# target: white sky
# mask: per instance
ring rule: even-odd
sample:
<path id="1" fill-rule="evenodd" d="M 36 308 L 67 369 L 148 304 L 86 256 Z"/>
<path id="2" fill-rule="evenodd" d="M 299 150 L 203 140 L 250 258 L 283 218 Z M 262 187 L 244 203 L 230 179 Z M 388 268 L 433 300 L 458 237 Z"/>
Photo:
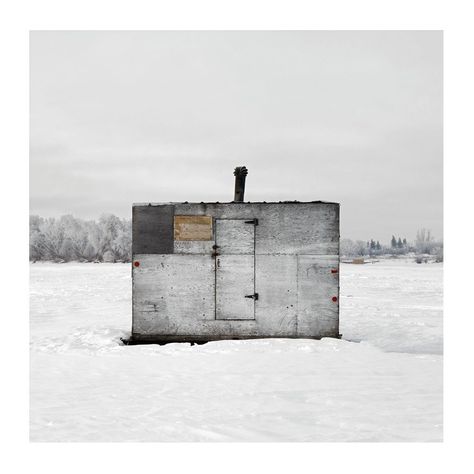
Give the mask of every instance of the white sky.
<path id="1" fill-rule="evenodd" d="M 275 32 L 32 32 L 30 40 L 31 93 L 30 150 L 30 212 L 44 216 L 57 216 L 69 213 L 85 218 L 95 218 L 106 211 L 129 218 L 132 202 L 191 201 L 228 201 L 233 199 L 233 167 L 244 164 L 249 168 L 245 200 L 324 200 L 341 202 L 341 228 L 343 237 L 389 241 L 392 234 L 412 240 L 420 227 L 430 228 L 436 237 L 442 237 L 443 164 L 442 159 L 442 32 L 369 32 Z"/>

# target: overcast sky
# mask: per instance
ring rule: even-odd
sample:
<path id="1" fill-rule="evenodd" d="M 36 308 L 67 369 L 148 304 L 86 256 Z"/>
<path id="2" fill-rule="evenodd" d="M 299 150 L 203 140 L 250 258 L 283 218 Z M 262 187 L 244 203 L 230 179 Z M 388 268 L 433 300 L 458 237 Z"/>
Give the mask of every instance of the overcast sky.
<path id="1" fill-rule="evenodd" d="M 323 200 L 341 202 L 341 237 L 388 242 L 393 234 L 413 240 L 419 227 L 430 228 L 436 237 L 442 237 L 442 32 L 298 32 L 32 32 L 30 39 L 30 212 L 44 216 L 72 215 L 92 219 L 107 211 L 129 218 L 133 202 L 204 201 L 229 201 L 233 199 L 233 167 L 245 164 L 249 170 L 245 200 Z"/>

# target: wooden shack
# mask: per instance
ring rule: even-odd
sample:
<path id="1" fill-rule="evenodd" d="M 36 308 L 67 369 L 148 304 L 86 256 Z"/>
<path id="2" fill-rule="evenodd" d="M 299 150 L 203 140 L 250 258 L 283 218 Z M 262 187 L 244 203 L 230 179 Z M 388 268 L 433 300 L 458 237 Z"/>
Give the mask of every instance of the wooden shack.
<path id="1" fill-rule="evenodd" d="M 234 201 L 226 203 L 142 203 L 133 205 L 133 310 L 132 333 L 129 343 L 202 342 L 223 339 L 269 338 L 306 338 L 339 337 L 339 204 L 319 201 L 305 202 L 243 202 L 246 167 L 240 167 L 235 170 L 236 182 Z"/>

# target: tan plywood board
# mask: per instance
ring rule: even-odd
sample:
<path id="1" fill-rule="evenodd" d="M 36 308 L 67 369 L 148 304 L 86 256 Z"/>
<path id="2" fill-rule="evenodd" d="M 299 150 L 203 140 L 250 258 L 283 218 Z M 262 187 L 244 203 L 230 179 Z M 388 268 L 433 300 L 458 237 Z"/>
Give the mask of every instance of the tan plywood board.
<path id="1" fill-rule="evenodd" d="M 207 241 L 212 240 L 212 216 L 181 215 L 174 215 L 174 237 L 175 241 Z"/>

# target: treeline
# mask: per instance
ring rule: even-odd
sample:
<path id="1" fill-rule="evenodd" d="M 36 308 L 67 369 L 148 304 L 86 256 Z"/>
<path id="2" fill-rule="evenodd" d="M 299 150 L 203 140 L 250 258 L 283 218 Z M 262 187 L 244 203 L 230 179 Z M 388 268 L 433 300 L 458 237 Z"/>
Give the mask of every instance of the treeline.
<path id="1" fill-rule="evenodd" d="M 122 219 L 112 214 L 104 214 L 97 221 L 91 220 L 84 220 L 67 215 L 56 218 L 45 218 L 35 215 L 30 215 L 30 261 L 43 261 L 66 262 L 70 261 L 91 262 L 131 262 L 132 241 L 131 219 Z M 389 245 L 384 245 L 373 239 L 367 241 L 346 239 L 342 239 L 340 243 L 340 253 L 342 257 L 353 257 L 414 254 L 419 255 L 435 255 L 437 261 L 443 261 L 443 242 L 435 240 L 429 230 L 421 229 L 417 233 L 414 243 L 409 243 L 406 238 L 397 237 L 393 234 Z"/>
<path id="2" fill-rule="evenodd" d="M 71 215 L 66 215 L 59 218 L 45 218 L 35 215 L 30 216 L 30 261 L 36 261 L 44 260 L 58 262 L 78 261 L 85 262 L 130 262 L 132 241 L 131 228 L 131 219 L 123 219 L 111 214 L 103 214 L 98 221 L 77 219 Z"/>
<path id="3" fill-rule="evenodd" d="M 340 243 L 340 252 L 341 256 L 350 257 L 355 257 L 387 255 L 405 255 L 409 254 L 424 255 L 431 255 L 435 256 L 437 261 L 443 261 L 443 242 L 435 239 L 432 235 L 430 230 L 425 229 L 421 229 L 417 232 L 415 241 L 410 243 L 406 240 L 408 239 L 393 235 L 388 245 L 384 245 L 373 239 L 367 241 L 346 239 L 342 239 Z"/>

